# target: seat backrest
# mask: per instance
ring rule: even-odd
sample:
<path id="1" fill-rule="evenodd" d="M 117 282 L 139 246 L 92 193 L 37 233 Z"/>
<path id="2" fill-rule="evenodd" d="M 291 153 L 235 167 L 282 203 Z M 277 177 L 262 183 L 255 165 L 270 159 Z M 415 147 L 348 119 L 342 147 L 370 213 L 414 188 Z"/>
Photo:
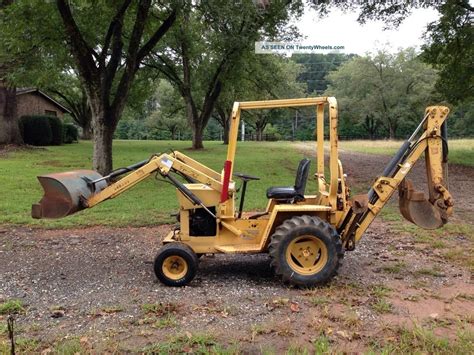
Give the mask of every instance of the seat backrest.
<path id="1" fill-rule="evenodd" d="M 300 161 L 297 172 L 295 181 L 295 185 L 294 187 L 297 194 L 303 197 L 305 192 L 306 184 L 309 172 L 310 162 L 311 162 L 309 159 L 305 158 Z"/>

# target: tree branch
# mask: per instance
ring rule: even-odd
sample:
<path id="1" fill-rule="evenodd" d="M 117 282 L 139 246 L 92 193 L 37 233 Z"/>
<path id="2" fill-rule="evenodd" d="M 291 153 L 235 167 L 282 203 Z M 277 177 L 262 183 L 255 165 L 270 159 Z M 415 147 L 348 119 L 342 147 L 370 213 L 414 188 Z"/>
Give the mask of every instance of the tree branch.
<path id="1" fill-rule="evenodd" d="M 86 43 L 73 17 L 69 4 L 66 0 L 57 0 L 56 4 L 64 25 L 69 44 L 71 47 L 73 55 L 78 65 L 78 67 L 85 81 L 91 83 L 98 84 L 97 72 L 97 68 L 93 58 L 95 51 Z"/>
<path id="2" fill-rule="evenodd" d="M 173 9 L 172 11 L 158 29 L 142 47 L 138 52 L 137 58 L 139 63 L 146 57 L 171 27 L 176 20 L 177 16 L 177 10 Z"/>
<path id="3" fill-rule="evenodd" d="M 120 8 L 115 15 L 110 24 L 104 40 L 104 45 L 100 54 L 99 62 L 103 65 L 108 52 L 112 37 L 116 31 L 117 25 L 121 25 L 122 28 L 123 18 L 127 10 L 130 5 L 132 0 L 125 0 Z"/>

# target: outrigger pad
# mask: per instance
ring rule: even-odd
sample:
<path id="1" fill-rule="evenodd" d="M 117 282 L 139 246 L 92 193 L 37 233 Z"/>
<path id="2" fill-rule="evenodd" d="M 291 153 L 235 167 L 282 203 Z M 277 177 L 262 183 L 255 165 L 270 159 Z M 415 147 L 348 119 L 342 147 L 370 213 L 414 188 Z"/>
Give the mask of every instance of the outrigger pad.
<path id="1" fill-rule="evenodd" d="M 37 219 L 46 218 L 61 218 L 87 208 L 85 201 L 92 195 L 107 187 L 107 182 L 104 180 L 92 185 L 90 182 L 102 178 L 100 174 L 91 170 L 79 170 L 67 172 L 51 174 L 37 177 L 44 190 L 44 195 L 38 204 L 33 204 L 31 213 L 32 217 Z"/>
<path id="2" fill-rule="evenodd" d="M 439 209 L 426 199 L 424 193 L 414 189 L 412 181 L 405 178 L 399 186 L 399 206 L 401 214 L 409 221 L 424 229 L 436 229 L 442 227 L 446 222 Z"/>

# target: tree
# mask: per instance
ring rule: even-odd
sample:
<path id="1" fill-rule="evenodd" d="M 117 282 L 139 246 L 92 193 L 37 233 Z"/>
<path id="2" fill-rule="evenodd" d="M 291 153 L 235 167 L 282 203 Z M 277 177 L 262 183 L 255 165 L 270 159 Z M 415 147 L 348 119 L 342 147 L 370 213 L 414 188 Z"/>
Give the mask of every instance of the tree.
<path id="1" fill-rule="evenodd" d="M 103 175 L 112 170 L 112 144 L 113 134 L 124 108 L 132 86 L 142 63 L 175 22 L 178 11 L 178 2 L 173 1 L 167 4 L 156 3 L 151 0 L 102 2 L 89 1 L 75 2 L 64 0 L 56 0 L 55 4 L 42 2 L 18 1 L 8 8 L 8 14 L 4 21 L 7 30 L 0 40 L 10 52 L 22 59 L 23 69 L 34 62 L 41 56 L 51 56 L 59 58 L 72 57 L 73 68 L 77 71 L 91 111 L 94 137 L 93 167 Z"/>
<path id="2" fill-rule="evenodd" d="M 296 98 L 304 96 L 304 91 L 303 84 L 296 82 L 302 67 L 291 60 L 281 57 L 271 55 L 261 57 L 250 69 L 247 73 L 246 78 L 250 83 L 251 93 L 255 96 L 250 100 L 267 100 L 285 98 Z M 255 110 L 247 113 L 251 118 L 247 121 L 251 126 L 255 128 L 257 141 L 263 140 L 264 131 L 268 124 L 283 116 L 281 110 Z"/>
<path id="3" fill-rule="evenodd" d="M 474 9 L 469 0 L 425 1 L 398 2 L 388 1 L 380 1 L 352 2 L 322 0 L 314 2 L 314 6 L 323 15 L 335 7 L 359 12 L 358 22 L 364 23 L 370 20 L 380 20 L 385 21 L 387 27 L 397 27 L 415 8 L 436 8 L 440 15 L 439 20 L 430 23 L 427 27 L 423 49 L 422 57 L 425 62 L 432 65 L 439 70 L 439 77 L 435 87 L 444 97 L 454 104 L 464 100 L 471 100 L 474 93 L 474 68 L 472 64 L 472 59 L 474 55 L 474 28 L 472 24 L 472 16 Z"/>
<path id="4" fill-rule="evenodd" d="M 51 87 L 47 90 L 57 97 L 61 101 L 70 109 L 72 118 L 82 130 L 81 138 L 87 140 L 91 139 L 93 135 L 92 126 L 92 112 L 87 100 L 87 96 L 83 88 L 79 85 L 72 84 L 61 89 L 55 87 Z M 71 79 L 75 81 L 72 77 Z"/>
<path id="5" fill-rule="evenodd" d="M 12 86 L 7 82 L 6 78 L 10 69 L 13 64 L 11 61 L 1 60 L 6 58 L 0 58 L 0 144 L 19 144 L 23 142 L 19 131 L 16 102 L 16 88 Z M 8 5 L 11 5 L 12 0 L 0 0 L 0 18 Z"/>
<path id="6" fill-rule="evenodd" d="M 327 89 L 328 83 L 326 77 L 328 73 L 337 69 L 342 64 L 353 57 L 355 55 L 350 55 L 334 53 L 328 54 L 296 54 L 291 57 L 291 59 L 302 66 L 300 73 L 298 76 L 297 81 L 307 84 L 307 92 L 309 95 L 322 94 Z"/>
<path id="7" fill-rule="evenodd" d="M 254 1 L 224 2 L 215 1 L 188 2 L 178 18 L 177 25 L 170 33 L 167 47 L 157 51 L 148 65 L 160 71 L 176 88 L 185 101 L 187 120 L 193 131 L 192 146 L 195 150 L 203 148 L 203 133 L 223 89 L 239 76 L 247 60 L 247 55 L 254 50 L 254 42 L 265 36 L 272 37 L 291 33 L 284 29 L 292 14 L 298 15 L 302 5 L 301 1 L 288 1 L 274 2 L 269 6 L 263 8 L 255 5 Z"/>
<path id="8" fill-rule="evenodd" d="M 423 111 L 424 107 L 433 100 L 433 87 L 437 77 L 435 70 L 418 60 L 416 52 L 412 49 L 406 49 L 394 55 L 380 50 L 375 56 L 357 57 L 344 64 L 336 71 L 329 74 L 328 78 L 331 84 L 325 94 L 336 96 L 347 116 L 352 116 L 360 124 L 366 125 L 369 130 L 370 135 L 374 136 L 379 123 L 385 127 L 391 140 L 395 137 L 401 125 L 409 125 L 416 120 Z"/>
<path id="9" fill-rule="evenodd" d="M 22 142 L 18 124 L 16 105 L 16 88 L 8 85 L 4 80 L 4 72 L 0 67 L 0 144 L 21 144 Z"/>
<path id="10" fill-rule="evenodd" d="M 235 101 L 244 101 L 263 100 L 285 98 L 295 98 L 304 96 L 304 84 L 297 82 L 297 78 L 300 74 L 301 70 L 301 65 L 296 64 L 293 60 L 274 55 L 250 54 L 246 66 L 239 72 L 239 76 L 226 85 L 221 94 L 216 104 L 216 108 L 214 112 L 214 117 L 224 129 L 224 144 L 228 144 L 228 138 L 229 122 L 232 106 Z M 243 117 L 249 125 L 255 129 L 257 140 L 262 140 L 264 131 L 267 125 L 280 115 L 275 111 L 270 111 L 257 110 L 246 112 Z"/>
<path id="11" fill-rule="evenodd" d="M 160 80 L 158 87 L 154 96 L 155 107 L 147 120 L 147 126 L 152 129 L 164 130 L 170 133 L 172 141 L 176 139 L 178 134 L 186 128 L 186 121 L 184 113 L 185 109 L 183 100 L 170 83 L 165 80 Z"/>
<path id="12" fill-rule="evenodd" d="M 436 84 L 437 90 L 453 104 L 466 100 L 472 100 L 474 97 L 474 67 L 473 63 L 474 53 L 474 27 L 472 23 L 472 19 L 474 8 L 470 5 L 468 0 L 449 0 L 439 5 L 438 9 L 441 15 L 439 21 L 433 22 L 428 25 L 425 35 L 425 39 L 426 43 L 423 47 L 422 59 L 439 70 L 439 78 Z"/>

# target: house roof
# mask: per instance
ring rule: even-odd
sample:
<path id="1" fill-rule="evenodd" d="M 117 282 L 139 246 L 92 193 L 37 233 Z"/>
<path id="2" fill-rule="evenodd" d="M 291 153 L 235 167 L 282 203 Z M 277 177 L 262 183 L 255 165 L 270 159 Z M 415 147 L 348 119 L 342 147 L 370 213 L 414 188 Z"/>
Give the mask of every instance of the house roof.
<path id="1" fill-rule="evenodd" d="M 71 111 L 67 108 L 42 91 L 36 88 L 17 88 L 16 93 L 17 97 L 18 96 L 26 94 L 37 94 L 43 97 L 47 100 L 54 104 L 56 106 L 64 113 L 71 113 Z"/>

